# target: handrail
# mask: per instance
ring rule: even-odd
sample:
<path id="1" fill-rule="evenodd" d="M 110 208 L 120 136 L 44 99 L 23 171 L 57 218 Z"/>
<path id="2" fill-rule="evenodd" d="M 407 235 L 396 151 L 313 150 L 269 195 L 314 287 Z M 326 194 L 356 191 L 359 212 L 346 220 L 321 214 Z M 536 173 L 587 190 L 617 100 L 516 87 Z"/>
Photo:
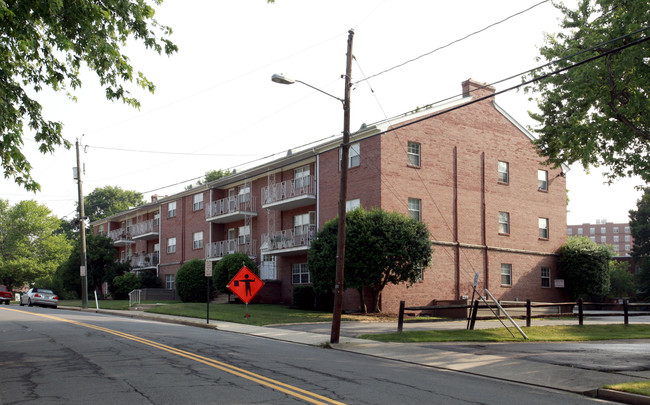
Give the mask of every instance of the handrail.
<path id="1" fill-rule="evenodd" d="M 142 290 L 141 289 L 137 289 L 132 291 L 129 293 L 129 308 L 134 304 L 139 305 L 140 303 L 141 294 Z"/>

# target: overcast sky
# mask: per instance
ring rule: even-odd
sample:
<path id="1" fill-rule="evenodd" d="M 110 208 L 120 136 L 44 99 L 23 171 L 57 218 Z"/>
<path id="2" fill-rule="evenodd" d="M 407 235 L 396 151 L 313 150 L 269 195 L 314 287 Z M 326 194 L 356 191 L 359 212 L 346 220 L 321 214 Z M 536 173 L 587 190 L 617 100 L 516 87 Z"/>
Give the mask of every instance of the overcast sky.
<path id="1" fill-rule="evenodd" d="M 82 158 L 86 168 L 83 185 L 85 195 L 98 187 L 113 185 L 143 193 L 147 201 L 152 194 L 169 195 L 180 191 L 210 170 L 250 167 L 258 159 L 272 155 L 283 156 L 288 149 L 342 133 L 342 103 L 300 84 L 285 86 L 270 82 L 271 74 L 281 72 L 342 98 L 348 29 L 354 29 L 353 82 L 357 82 L 351 94 L 351 127 L 354 131 L 364 123 L 372 123 L 461 93 L 461 82 L 469 78 L 491 83 L 516 75 L 513 80 L 495 85 L 498 91 L 520 83 L 519 73 L 537 66 L 538 46 L 543 44 L 543 32 L 557 32 L 559 13 L 547 1 L 519 15 L 514 15 L 536 5 L 540 0 L 434 2 L 429 0 L 387 0 L 329 1 L 281 0 L 269 5 L 263 0 L 233 1 L 195 0 L 166 0 L 155 15 L 160 23 L 173 27 L 172 39 L 180 48 L 172 57 L 160 56 L 133 42 L 126 50 L 136 70 L 142 70 L 158 87 L 154 96 L 131 88 L 143 104 L 140 112 L 122 104 L 108 102 L 93 73 L 85 73 L 76 104 L 63 95 L 44 92 L 35 95 L 43 105 L 45 117 L 64 123 L 64 136 L 73 143 L 78 137 L 85 146 Z M 633 188 L 642 181 L 629 178 L 607 187 L 598 169 L 588 175 L 577 165 L 566 175 L 570 198 L 568 224 L 599 221 L 628 222 L 628 211 L 635 208 L 640 193 Z M 43 189 L 34 196 L 4 178 L 0 182 L 0 196 L 13 202 L 33 198 L 47 205 L 58 217 L 74 216 L 77 188 L 71 172 L 76 163 L 75 150 L 58 149 L 53 155 L 39 155 L 32 134 L 27 133 L 24 150 L 34 167 L 33 174 Z M 526 112 L 536 107 L 522 91 L 497 96 L 496 101 L 524 126 L 533 125 Z M 433 51 L 510 16 L 514 17 L 438 51 Z"/>

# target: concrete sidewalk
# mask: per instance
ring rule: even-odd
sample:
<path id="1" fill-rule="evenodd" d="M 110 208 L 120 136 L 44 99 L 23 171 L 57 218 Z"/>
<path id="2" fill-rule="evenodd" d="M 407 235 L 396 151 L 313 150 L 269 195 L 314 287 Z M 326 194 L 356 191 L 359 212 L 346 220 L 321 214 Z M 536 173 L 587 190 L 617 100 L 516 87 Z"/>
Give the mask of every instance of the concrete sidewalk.
<path id="1" fill-rule="evenodd" d="M 353 329 L 366 334 L 371 327 L 377 333 L 395 330 L 395 323 L 355 322 L 343 322 L 340 343 L 330 346 L 329 324 L 296 325 L 297 324 L 266 327 L 212 320 L 208 324 L 205 319 L 200 319 L 135 311 L 99 310 L 90 309 L 86 311 L 155 321 L 173 323 L 219 330 L 227 332 L 245 334 L 294 343 L 316 346 L 328 346 L 335 350 L 343 351 L 460 372 L 507 381 L 549 388 L 632 404 L 650 404 L 650 398 L 638 395 L 613 392 L 601 388 L 606 385 L 625 382 L 650 380 L 650 371 L 639 372 L 634 375 L 599 371 L 544 363 L 520 358 L 515 355 L 490 355 L 461 352 L 417 344 L 386 343 L 360 339 L 351 336 Z M 464 328 L 464 322 L 435 322 L 435 329 L 458 328 Z M 423 329 L 434 329 L 432 322 L 425 324 L 411 324 L 404 330 Z M 477 327 L 497 327 L 501 325 L 497 322 L 481 322 Z M 549 320 L 548 324 L 562 324 L 568 321 Z M 316 333 L 300 329 L 316 330 Z M 539 326 L 543 321 L 536 322 Z"/>

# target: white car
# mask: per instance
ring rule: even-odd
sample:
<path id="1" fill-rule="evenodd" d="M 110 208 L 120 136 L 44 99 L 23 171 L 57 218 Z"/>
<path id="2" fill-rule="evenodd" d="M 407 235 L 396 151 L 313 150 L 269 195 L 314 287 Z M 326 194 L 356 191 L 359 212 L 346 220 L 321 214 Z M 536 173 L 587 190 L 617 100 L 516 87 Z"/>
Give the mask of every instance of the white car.
<path id="1" fill-rule="evenodd" d="M 19 302 L 20 306 L 27 305 L 31 307 L 32 305 L 48 306 L 52 307 L 56 309 L 58 305 L 58 297 L 52 290 L 40 288 L 32 288 L 26 293 L 21 296 Z"/>

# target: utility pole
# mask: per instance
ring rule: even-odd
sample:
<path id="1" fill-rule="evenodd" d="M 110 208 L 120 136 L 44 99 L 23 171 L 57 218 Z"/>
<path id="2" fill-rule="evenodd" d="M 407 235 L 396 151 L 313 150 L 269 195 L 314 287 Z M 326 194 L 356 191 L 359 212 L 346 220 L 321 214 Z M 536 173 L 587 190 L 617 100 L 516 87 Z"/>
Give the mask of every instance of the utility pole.
<path id="1" fill-rule="evenodd" d="M 352 48 L 354 32 L 352 29 L 348 31 L 348 38 L 344 97 L 343 105 L 344 113 L 344 119 L 343 138 L 341 148 L 341 163 L 340 186 L 338 209 L 338 222 L 337 245 L 336 263 L 335 286 L 335 292 L 331 333 L 330 343 L 339 343 L 342 307 L 344 288 L 344 269 L 345 249 L 346 205 L 350 139 L 350 95 L 352 64 Z"/>
<path id="2" fill-rule="evenodd" d="M 81 253 L 80 272 L 82 286 L 82 308 L 87 309 L 88 307 L 87 269 L 86 254 L 86 238 L 84 205 L 84 201 L 82 189 L 82 169 L 80 157 L 80 150 L 79 139 L 77 139 L 76 144 L 77 172 L 78 190 L 79 222 L 80 230 Z"/>

